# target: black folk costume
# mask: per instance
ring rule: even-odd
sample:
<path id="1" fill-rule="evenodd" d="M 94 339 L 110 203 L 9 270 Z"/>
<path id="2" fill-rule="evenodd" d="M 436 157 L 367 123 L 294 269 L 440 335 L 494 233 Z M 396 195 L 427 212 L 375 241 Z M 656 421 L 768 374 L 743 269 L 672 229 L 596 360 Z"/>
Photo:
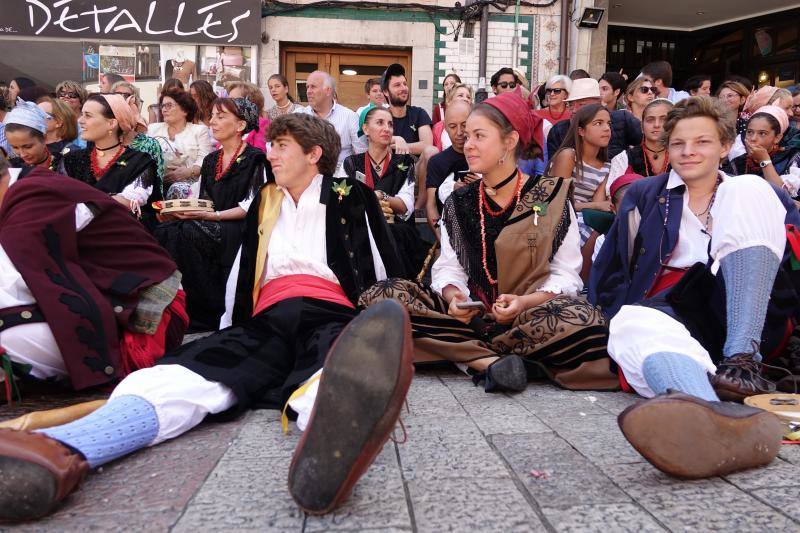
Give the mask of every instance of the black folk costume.
<path id="1" fill-rule="evenodd" d="M 224 307 L 225 284 L 238 249 L 241 244 L 245 219 L 220 221 L 198 220 L 178 220 L 163 223 L 153 232 L 157 239 L 167 250 L 176 262 L 183 275 L 183 285 L 187 295 L 187 308 L 194 328 L 217 330 Z M 247 211 L 253 199 L 266 179 L 272 179 L 271 169 L 262 151 L 245 144 L 240 153 L 227 171 L 217 177 L 217 167 L 223 151 L 219 149 L 205 157 L 201 169 L 199 198 L 213 201 L 215 211 L 224 211 L 238 206 Z"/>
<path id="2" fill-rule="evenodd" d="M 403 265 L 403 278 L 414 279 L 419 273 L 430 246 L 419 234 L 414 217 L 415 160 L 411 155 L 392 154 L 388 161 L 376 162 L 366 153 L 348 156 L 343 163 L 345 174 L 352 179 L 356 179 L 357 172 L 364 175 L 368 186 L 377 191 L 383 191 L 386 195 L 400 198 L 408 208 L 404 215 L 395 215 L 394 220 L 389 225 Z"/>
<path id="3" fill-rule="evenodd" d="M 391 279 L 379 283 L 362 295 L 361 304 L 367 306 L 382 299 L 393 298 L 406 305 L 411 315 L 416 362 L 442 360 L 463 363 L 506 354 L 516 354 L 524 359 L 531 375 L 545 375 L 561 386 L 577 389 L 614 389 L 618 387 L 605 350 L 607 335 L 605 323 L 599 310 L 577 294 L 583 286 L 578 273 L 581 265 L 577 220 L 568 202 L 571 179 L 547 177 L 530 178 L 520 174 L 522 183 L 517 204 L 494 217 L 491 213 L 503 210 L 490 197 L 480 194 L 481 182 L 477 181 L 454 192 L 445 204 L 442 233 L 442 253 L 432 269 L 432 287 L 425 287 L 405 280 Z M 490 308 L 499 294 L 527 295 L 539 291 L 557 293 L 555 297 L 541 305 L 525 310 L 509 326 L 491 322 L 467 325 L 448 316 L 448 304 L 440 293 L 448 285 L 453 285 Z"/>
<path id="4" fill-rule="evenodd" d="M 177 266 L 140 224 L 132 219 L 126 208 L 108 196 L 74 180 L 37 167 L 8 190 L 0 212 L 0 346 L 16 369 L 38 379 L 68 379 L 75 390 L 113 383 L 130 371 L 153 364 L 168 349 L 180 345 L 187 323 Z"/>
<path id="5" fill-rule="evenodd" d="M 90 185 L 111 196 L 119 195 L 140 206 L 142 222 L 151 232 L 157 224 L 151 203 L 162 199 L 162 187 L 156 163 L 150 155 L 132 148 L 120 146 L 118 157 L 109 164 L 106 169 L 95 169 L 92 156 L 93 147 L 72 151 L 64 156 L 64 174 Z M 100 175 L 96 175 L 95 170 L 103 171 Z"/>

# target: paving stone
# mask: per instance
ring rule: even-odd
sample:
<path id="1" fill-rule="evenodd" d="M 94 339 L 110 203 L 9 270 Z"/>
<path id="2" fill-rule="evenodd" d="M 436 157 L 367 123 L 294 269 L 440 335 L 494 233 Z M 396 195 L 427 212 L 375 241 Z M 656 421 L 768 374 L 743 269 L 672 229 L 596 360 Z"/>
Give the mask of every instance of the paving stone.
<path id="1" fill-rule="evenodd" d="M 742 489 L 750 490 L 762 488 L 775 487 L 796 487 L 800 486 L 800 466 L 795 465 L 784 461 L 778 458 L 768 465 L 764 467 L 748 470 L 727 475 L 725 479 Z"/>
<path id="2" fill-rule="evenodd" d="M 576 392 L 559 389 L 551 385 L 542 385 L 533 387 L 529 386 L 526 390 L 511 397 L 545 422 L 565 417 L 569 417 L 601 415 L 609 415 L 608 411 L 589 398 L 593 395 L 582 392 Z"/>
<path id="3" fill-rule="evenodd" d="M 791 463 L 796 465 L 800 465 L 800 444 L 795 444 L 791 445 L 782 445 L 779 453 L 779 457 Z"/>
<path id="4" fill-rule="evenodd" d="M 672 530 L 711 531 L 719 530 L 760 532 L 793 529 L 797 527 L 790 519 L 759 501 L 752 496 L 719 478 L 695 481 L 683 481 L 674 479 L 646 464 L 610 465 L 606 471 L 621 487 L 658 520 Z"/>
<path id="5" fill-rule="evenodd" d="M 412 530 L 412 525 L 394 444 L 390 441 L 364 476 L 359 481 L 355 487 L 353 493 L 346 503 L 332 514 L 323 517 L 307 516 L 304 532 L 347 530 L 351 531 L 356 530 L 362 531 L 371 529 L 382 530 L 387 528 L 397 530 Z"/>
<path id="6" fill-rule="evenodd" d="M 797 505 L 800 500 L 800 486 L 794 486 L 792 487 L 769 488 L 752 491 L 753 496 L 760 500 L 767 505 L 780 511 L 784 514 L 788 515 L 796 521 L 800 521 L 800 506 Z"/>
<path id="7" fill-rule="evenodd" d="M 413 502 L 417 529 L 420 533 L 447 531 L 546 531 L 541 521 L 511 480 L 484 477 L 479 479 L 462 479 L 456 483 L 443 479 L 420 479 L 409 481 L 408 486 L 410 495 Z"/>
<path id="8" fill-rule="evenodd" d="M 652 533 L 666 531 L 652 516 L 637 505 L 629 503 L 586 505 L 559 508 L 543 507 L 542 511 L 548 521 L 557 531 L 574 533 L 593 532 L 603 533 L 610 532 Z"/>
<path id="9" fill-rule="evenodd" d="M 646 461 L 627 441 L 618 427 L 615 416 L 610 414 L 581 417 L 568 417 L 549 420 L 549 426 L 593 463 L 599 465 L 642 462 Z"/>
<path id="10" fill-rule="evenodd" d="M 525 485 L 534 499 L 542 506 L 556 507 L 605 503 L 628 503 L 632 500 L 597 468 L 558 435 L 541 433 L 533 435 L 495 435 L 490 438 L 494 445 L 510 465 L 517 476 Z M 547 473 L 548 479 L 538 478 L 531 475 L 532 470 Z"/>
<path id="11" fill-rule="evenodd" d="M 460 478 L 503 477 L 508 476 L 503 464 L 486 441 L 483 435 L 469 418 L 436 418 L 414 417 L 407 421 L 408 442 L 398 446 L 405 480 L 422 478 L 427 479 Z"/>
<path id="12" fill-rule="evenodd" d="M 245 427 L 226 455 L 220 461 L 174 528 L 175 532 L 191 532 L 207 529 L 212 523 L 215 529 L 232 529 L 238 531 L 288 531 L 301 529 L 304 516 L 291 499 L 286 486 L 286 477 L 292 452 L 264 444 L 277 441 L 269 437 L 275 424 L 275 412 L 253 411 L 249 416 Z M 285 438 L 296 442 L 297 435 Z"/>

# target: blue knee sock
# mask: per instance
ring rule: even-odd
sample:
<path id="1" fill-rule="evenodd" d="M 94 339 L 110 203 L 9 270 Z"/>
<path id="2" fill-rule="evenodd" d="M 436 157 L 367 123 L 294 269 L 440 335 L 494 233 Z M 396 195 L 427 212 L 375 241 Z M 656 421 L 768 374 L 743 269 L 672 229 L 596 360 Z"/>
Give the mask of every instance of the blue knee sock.
<path id="1" fill-rule="evenodd" d="M 658 352 L 647 357 L 643 363 L 642 370 L 646 382 L 656 394 L 662 394 L 671 389 L 709 401 L 719 401 L 718 397 L 710 384 L 707 371 L 699 363 L 688 356 L 682 354 L 666 352 Z"/>
<path id="2" fill-rule="evenodd" d="M 139 396 L 125 395 L 112 399 L 105 405 L 87 416 L 67 424 L 41 430 L 46 435 L 65 444 L 78 451 L 85 457 L 91 467 L 94 468 L 147 446 L 157 437 L 159 425 L 154 406 Z"/>
<path id="3" fill-rule="evenodd" d="M 724 257 L 720 263 L 725 282 L 726 291 L 727 335 L 723 353 L 725 358 L 744 353 L 751 353 L 758 349 L 766 316 L 768 303 L 779 265 L 779 258 L 766 246 L 756 246 L 735 251 Z"/>

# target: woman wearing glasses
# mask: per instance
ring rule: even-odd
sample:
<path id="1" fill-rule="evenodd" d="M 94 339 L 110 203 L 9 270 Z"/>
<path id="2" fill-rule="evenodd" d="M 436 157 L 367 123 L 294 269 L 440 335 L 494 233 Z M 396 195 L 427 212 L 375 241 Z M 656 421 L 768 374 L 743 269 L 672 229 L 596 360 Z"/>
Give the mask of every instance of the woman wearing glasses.
<path id="1" fill-rule="evenodd" d="M 571 113 L 566 104 L 566 100 L 569 95 L 572 83 L 569 77 L 562 75 L 556 75 L 548 79 L 545 85 L 545 94 L 547 107 L 535 112 L 536 115 L 554 125 L 559 122 L 571 119 Z"/>
<path id="2" fill-rule="evenodd" d="M 56 97 L 71 107 L 77 118 L 81 115 L 82 108 L 87 98 L 88 94 L 86 90 L 78 83 L 70 80 L 66 80 L 59 83 L 56 88 Z M 78 126 L 78 136 L 73 143 L 81 149 L 86 148 L 86 143 L 81 137 L 81 133 L 80 126 Z"/>
<path id="3" fill-rule="evenodd" d="M 158 140 L 164 156 L 166 167 L 164 182 L 168 188 L 165 192 L 165 199 L 190 198 L 190 187 L 199 178 L 203 160 L 211 151 L 212 146 L 208 128 L 202 124 L 194 124 L 197 113 L 197 104 L 188 92 L 176 90 L 160 96 L 159 104 L 163 121 L 149 125 L 147 135 Z"/>
<path id="4" fill-rule="evenodd" d="M 658 91 L 653 84 L 648 78 L 640 77 L 632 81 L 627 87 L 625 95 L 628 107 L 628 111 L 632 113 L 638 120 L 642 121 L 643 117 L 643 112 L 646 106 L 655 99 Z"/>
<path id="5" fill-rule="evenodd" d="M 743 133 L 747 126 L 748 117 L 742 116 L 745 104 L 750 94 L 750 90 L 743 84 L 735 81 L 725 81 L 718 89 L 717 97 L 724 105 L 732 110 L 737 118 L 736 125 L 736 130 L 737 134 Z"/>

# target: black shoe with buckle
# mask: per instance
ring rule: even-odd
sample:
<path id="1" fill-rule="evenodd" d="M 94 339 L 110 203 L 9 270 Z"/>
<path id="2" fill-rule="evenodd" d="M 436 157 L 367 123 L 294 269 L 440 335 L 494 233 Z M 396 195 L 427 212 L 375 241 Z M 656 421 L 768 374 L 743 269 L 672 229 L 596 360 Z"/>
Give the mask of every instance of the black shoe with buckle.
<path id="1" fill-rule="evenodd" d="M 757 352 L 737 354 L 726 359 L 718 365 L 716 375 L 710 378 L 710 382 L 721 400 L 741 402 L 744 398 L 760 394 L 767 394 L 774 393 L 776 389 L 775 384 L 763 377 L 762 372 L 763 363 L 756 360 Z"/>

